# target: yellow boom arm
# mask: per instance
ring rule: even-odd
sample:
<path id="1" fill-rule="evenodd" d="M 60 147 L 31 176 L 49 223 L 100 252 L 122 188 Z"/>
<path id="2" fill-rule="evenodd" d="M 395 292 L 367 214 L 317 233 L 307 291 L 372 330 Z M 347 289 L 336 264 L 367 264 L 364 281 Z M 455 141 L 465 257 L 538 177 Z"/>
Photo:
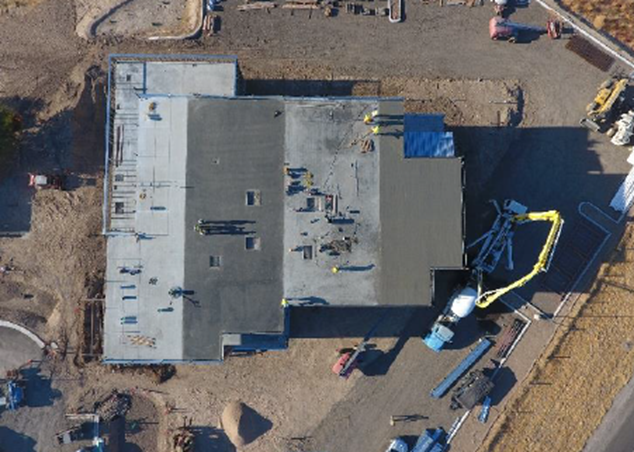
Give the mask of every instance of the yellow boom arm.
<path id="1" fill-rule="evenodd" d="M 519 223 L 534 221 L 547 221 L 552 223 L 547 239 L 531 272 L 505 287 L 485 292 L 480 295 L 476 301 L 476 305 L 481 308 L 486 308 L 498 298 L 515 289 L 523 286 L 540 272 L 547 271 L 563 225 L 563 220 L 559 212 L 552 210 L 552 211 L 528 213 L 514 216 L 513 221 Z"/>

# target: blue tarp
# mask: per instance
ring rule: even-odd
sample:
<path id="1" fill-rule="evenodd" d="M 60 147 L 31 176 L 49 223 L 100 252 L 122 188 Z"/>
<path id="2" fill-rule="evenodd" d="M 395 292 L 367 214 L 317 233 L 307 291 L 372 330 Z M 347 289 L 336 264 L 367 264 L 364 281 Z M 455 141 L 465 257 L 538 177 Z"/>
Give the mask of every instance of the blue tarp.
<path id="1" fill-rule="evenodd" d="M 404 158 L 411 158 L 431 157 L 435 158 L 442 157 L 455 157 L 455 151 L 453 137 L 453 133 L 449 132 L 408 132 L 406 128 L 404 135 Z"/>
<path id="2" fill-rule="evenodd" d="M 454 157 L 455 153 L 453 133 L 444 131 L 444 119 L 443 115 L 433 114 L 406 114 L 404 117 L 404 158 L 423 158 Z"/>

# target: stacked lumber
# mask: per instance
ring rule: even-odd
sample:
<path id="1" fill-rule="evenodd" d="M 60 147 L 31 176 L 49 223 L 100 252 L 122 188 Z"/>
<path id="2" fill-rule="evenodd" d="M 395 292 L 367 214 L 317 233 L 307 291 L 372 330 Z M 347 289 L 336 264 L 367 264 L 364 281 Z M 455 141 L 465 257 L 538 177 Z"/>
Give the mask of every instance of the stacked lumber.
<path id="1" fill-rule="evenodd" d="M 320 5 L 320 0 L 287 0 L 285 4 L 281 6 L 284 9 L 309 9 L 307 10 L 316 9 L 321 9 L 323 5 Z"/>
<path id="2" fill-rule="evenodd" d="M 249 2 L 245 4 L 237 6 L 238 11 L 260 10 L 265 9 L 269 9 L 276 8 L 277 4 L 271 1 L 266 0 L 260 1 Z"/>

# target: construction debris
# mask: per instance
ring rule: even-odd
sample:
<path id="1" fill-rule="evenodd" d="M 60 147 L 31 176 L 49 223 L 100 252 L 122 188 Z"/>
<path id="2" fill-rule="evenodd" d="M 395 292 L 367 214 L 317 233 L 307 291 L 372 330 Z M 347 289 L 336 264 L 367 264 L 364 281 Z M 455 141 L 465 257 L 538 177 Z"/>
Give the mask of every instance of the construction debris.
<path id="1" fill-rule="evenodd" d="M 115 390 L 104 400 L 95 404 L 94 410 L 95 412 L 103 422 L 110 422 L 120 416 L 125 416 L 131 407 L 131 398 L 128 394 L 120 393 Z"/>
<path id="2" fill-rule="evenodd" d="M 586 61 L 600 70 L 608 73 L 614 62 L 615 59 L 595 46 L 589 41 L 577 35 L 573 35 L 567 43 L 565 47 L 582 58 Z"/>
<path id="3" fill-rule="evenodd" d="M 402 21 L 403 0 L 388 0 L 389 18 L 390 23 L 397 23 Z"/>
<path id="4" fill-rule="evenodd" d="M 193 452 L 194 448 L 194 441 L 195 437 L 191 428 L 192 420 L 190 417 L 189 421 L 185 417 L 183 424 L 183 426 L 178 428 L 175 432 L 172 438 L 172 452 Z"/>
<path id="5" fill-rule="evenodd" d="M 277 4 L 273 2 L 269 1 L 256 1 L 256 2 L 244 4 L 237 7 L 238 11 L 260 10 L 265 9 L 269 9 L 276 8 Z"/>
<path id="6" fill-rule="evenodd" d="M 496 345 L 496 358 L 501 359 L 505 358 L 508 354 L 512 345 L 523 329 L 526 323 L 519 319 L 515 319 L 512 325 L 508 327 L 502 334 Z"/>
<path id="7" fill-rule="evenodd" d="M 209 14 L 209 13 L 204 16 L 202 31 L 208 36 L 214 35 L 216 33 L 217 29 L 218 17 L 214 14 Z"/>

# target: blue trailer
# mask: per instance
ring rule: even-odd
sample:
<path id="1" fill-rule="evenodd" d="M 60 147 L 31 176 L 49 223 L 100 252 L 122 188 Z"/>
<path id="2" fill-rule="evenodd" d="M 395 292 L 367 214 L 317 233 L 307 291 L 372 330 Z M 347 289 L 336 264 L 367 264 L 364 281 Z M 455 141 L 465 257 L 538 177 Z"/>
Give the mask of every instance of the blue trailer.
<path id="1" fill-rule="evenodd" d="M 433 430 L 427 428 L 418 439 L 414 447 L 411 452 L 443 452 L 446 448 L 446 432 L 441 428 Z"/>
<path id="2" fill-rule="evenodd" d="M 2 393 L 4 394 L 0 398 L 0 407 L 7 407 L 8 410 L 13 411 L 17 410 L 19 406 L 23 405 L 24 399 L 24 389 L 20 383 L 13 380 L 9 380 L 4 387 Z"/>

